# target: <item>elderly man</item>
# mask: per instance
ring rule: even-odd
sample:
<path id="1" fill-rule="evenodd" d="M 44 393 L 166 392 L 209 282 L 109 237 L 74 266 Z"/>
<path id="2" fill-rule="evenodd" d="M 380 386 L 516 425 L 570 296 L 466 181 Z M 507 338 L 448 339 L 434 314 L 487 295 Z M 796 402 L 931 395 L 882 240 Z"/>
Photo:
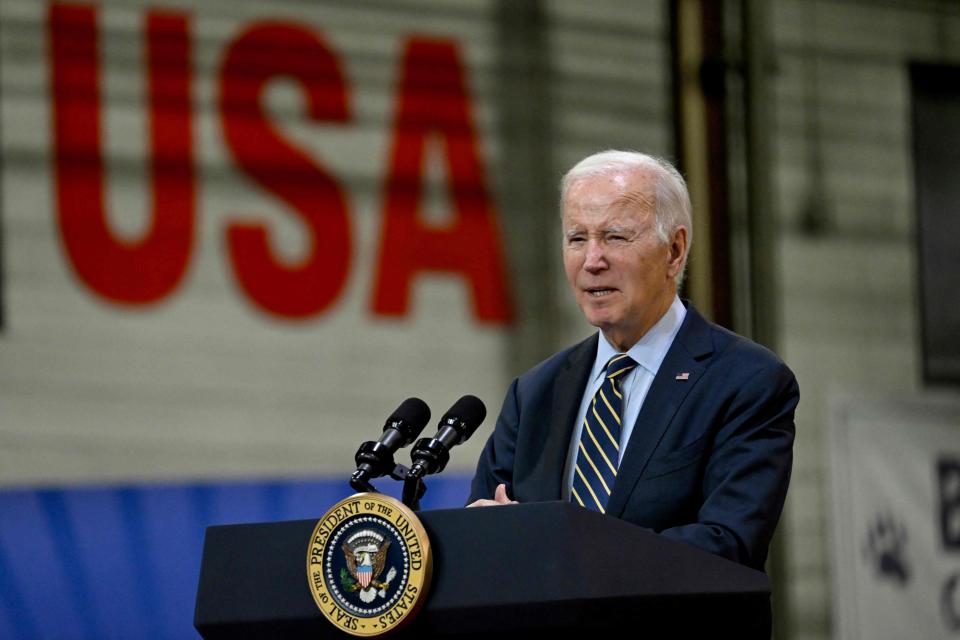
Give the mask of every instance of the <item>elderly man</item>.
<path id="1" fill-rule="evenodd" d="M 676 297 L 692 237 L 689 195 L 681 175 L 669 163 L 640 153 L 608 151 L 584 159 L 564 176 L 561 187 L 564 270 L 583 316 L 600 331 L 579 344 L 559 352 L 516 379 L 510 386 L 494 431 L 481 454 L 471 492 L 471 506 L 565 499 L 758 569 L 763 569 L 768 547 L 783 506 L 790 475 L 798 386 L 792 372 L 770 351 L 705 320 L 692 305 Z"/>

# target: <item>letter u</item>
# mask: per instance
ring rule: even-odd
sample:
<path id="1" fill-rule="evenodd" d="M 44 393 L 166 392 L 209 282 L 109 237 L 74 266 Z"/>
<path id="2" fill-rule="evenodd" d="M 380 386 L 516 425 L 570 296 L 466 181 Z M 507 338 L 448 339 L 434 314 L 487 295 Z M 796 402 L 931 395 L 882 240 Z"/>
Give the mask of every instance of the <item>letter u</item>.
<path id="1" fill-rule="evenodd" d="M 52 65 L 54 156 L 56 179 L 56 202 L 60 231 L 68 261 L 81 281 L 101 297 L 117 303 L 140 305 L 159 301 L 173 291 L 187 271 L 194 234 L 195 180 L 193 161 L 190 86 L 191 67 L 187 17 L 183 13 L 148 11 L 146 28 L 149 106 L 150 171 L 152 192 L 150 220 L 146 233 L 134 243 L 117 238 L 109 226 L 105 209 L 104 165 L 102 149 L 97 11 L 92 5 L 52 4 L 49 13 L 49 34 Z"/>

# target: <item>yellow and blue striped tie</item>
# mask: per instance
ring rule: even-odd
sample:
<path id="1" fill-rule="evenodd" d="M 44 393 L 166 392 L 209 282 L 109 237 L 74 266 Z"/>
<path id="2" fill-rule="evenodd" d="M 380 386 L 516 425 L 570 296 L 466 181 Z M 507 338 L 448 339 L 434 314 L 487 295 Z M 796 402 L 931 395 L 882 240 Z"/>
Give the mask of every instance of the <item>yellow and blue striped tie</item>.
<path id="1" fill-rule="evenodd" d="M 604 513 L 616 477 L 619 457 L 623 398 L 622 380 L 638 364 L 625 354 L 618 354 L 611 358 L 606 365 L 604 379 L 587 410 L 580 439 L 571 493 L 571 501 L 592 510 Z"/>

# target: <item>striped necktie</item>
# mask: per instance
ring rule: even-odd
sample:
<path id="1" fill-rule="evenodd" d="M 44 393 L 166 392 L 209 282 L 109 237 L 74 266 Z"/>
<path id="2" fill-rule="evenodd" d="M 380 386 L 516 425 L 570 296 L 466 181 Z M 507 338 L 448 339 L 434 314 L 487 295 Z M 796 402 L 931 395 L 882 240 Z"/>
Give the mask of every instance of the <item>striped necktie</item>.
<path id="1" fill-rule="evenodd" d="M 587 410 L 580 439 L 571 493 L 571 500 L 583 507 L 604 513 L 616 476 L 619 457 L 623 398 L 622 379 L 638 364 L 625 354 L 617 354 L 606 363 L 604 380 Z"/>

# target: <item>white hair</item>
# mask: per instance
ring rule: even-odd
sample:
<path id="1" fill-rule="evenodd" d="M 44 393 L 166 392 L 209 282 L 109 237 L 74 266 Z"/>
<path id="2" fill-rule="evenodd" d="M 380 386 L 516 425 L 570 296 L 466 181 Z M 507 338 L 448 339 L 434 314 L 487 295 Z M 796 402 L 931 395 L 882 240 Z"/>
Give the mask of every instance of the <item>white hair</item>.
<path id="1" fill-rule="evenodd" d="M 614 150 L 608 150 L 591 155 L 574 165 L 563 177 L 560 184 L 561 196 L 561 209 L 571 187 L 583 179 L 596 176 L 635 172 L 639 170 L 650 170 L 657 176 L 655 190 L 654 223 L 655 231 L 663 243 L 669 243 L 676 230 L 683 225 L 687 230 L 687 243 L 682 267 L 675 279 L 678 286 L 682 283 L 686 268 L 686 263 L 693 237 L 692 218 L 692 208 L 685 180 L 672 164 L 663 159 L 639 152 Z"/>

